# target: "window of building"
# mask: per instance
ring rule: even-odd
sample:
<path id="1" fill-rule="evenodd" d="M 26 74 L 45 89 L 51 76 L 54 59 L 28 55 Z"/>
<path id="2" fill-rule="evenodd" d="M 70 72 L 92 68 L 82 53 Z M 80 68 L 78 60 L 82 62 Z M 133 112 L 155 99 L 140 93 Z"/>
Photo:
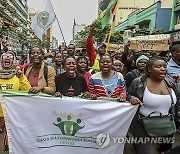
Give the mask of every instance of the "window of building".
<path id="1" fill-rule="evenodd" d="M 178 11 L 177 14 L 177 24 L 180 24 L 180 11 Z"/>

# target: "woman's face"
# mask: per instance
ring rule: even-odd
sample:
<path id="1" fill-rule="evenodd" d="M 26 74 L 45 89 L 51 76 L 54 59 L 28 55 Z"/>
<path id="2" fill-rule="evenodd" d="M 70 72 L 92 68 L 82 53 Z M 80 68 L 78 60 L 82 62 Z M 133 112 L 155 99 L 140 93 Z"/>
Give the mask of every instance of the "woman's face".
<path id="1" fill-rule="evenodd" d="M 140 70 L 145 70 L 147 62 L 148 61 L 143 59 L 141 60 L 137 63 L 137 68 Z"/>
<path id="2" fill-rule="evenodd" d="M 100 61 L 100 68 L 103 73 L 106 73 L 111 71 L 112 69 L 112 58 L 111 60 L 110 56 L 106 55 L 102 57 Z"/>
<path id="3" fill-rule="evenodd" d="M 57 65 L 61 65 L 63 60 L 62 54 L 61 53 L 57 53 L 54 59 L 54 60 Z"/>
<path id="4" fill-rule="evenodd" d="M 87 63 L 85 59 L 83 58 L 82 58 L 78 61 L 77 66 L 79 71 L 81 72 L 85 72 L 87 68 Z"/>
<path id="5" fill-rule="evenodd" d="M 149 68 L 150 76 L 152 78 L 156 80 L 163 80 L 165 77 L 167 73 L 167 69 L 166 62 L 163 60 L 155 60 L 151 68 Z"/>
<path id="6" fill-rule="evenodd" d="M 76 72 L 77 68 L 76 61 L 74 58 L 67 58 L 65 62 L 65 66 L 66 74 L 68 77 L 73 78 L 76 76 Z"/>
<path id="7" fill-rule="evenodd" d="M 39 48 L 33 48 L 31 51 L 29 57 L 30 55 L 30 59 L 31 63 L 36 64 L 40 64 L 43 60 L 43 54 L 41 52 Z"/>
<path id="8" fill-rule="evenodd" d="M 13 65 L 14 59 L 15 58 L 13 54 L 9 53 L 6 53 L 2 55 L 2 62 L 1 60 L 2 67 L 7 68 L 9 68 Z"/>
<path id="9" fill-rule="evenodd" d="M 117 72 L 122 72 L 123 66 L 124 65 L 120 62 L 122 61 L 116 60 L 114 60 L 113 63 L 113 69 Z"/>

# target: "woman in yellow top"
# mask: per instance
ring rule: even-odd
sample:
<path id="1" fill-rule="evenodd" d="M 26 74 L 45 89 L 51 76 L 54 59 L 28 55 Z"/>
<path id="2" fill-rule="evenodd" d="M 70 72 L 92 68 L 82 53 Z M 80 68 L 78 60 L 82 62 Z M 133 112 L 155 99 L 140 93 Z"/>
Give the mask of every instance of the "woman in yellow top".
<path id="1" fill-rule="evenodd" d="M 31 86 L 25 75 L 23 75 L 22 71 L 17 67 L 16 62 L 16 58 L 15 54 L 11 51 L 6 51 L 8 52 L 3 53 L 0 58 L 0 90 L 25 90 L 29 91 L 31 88 Z M 3 115 L 1 104 L 0 105 L 0 133 L 2 133 L 4 128 L 5 128 L 4 120 Z"/>

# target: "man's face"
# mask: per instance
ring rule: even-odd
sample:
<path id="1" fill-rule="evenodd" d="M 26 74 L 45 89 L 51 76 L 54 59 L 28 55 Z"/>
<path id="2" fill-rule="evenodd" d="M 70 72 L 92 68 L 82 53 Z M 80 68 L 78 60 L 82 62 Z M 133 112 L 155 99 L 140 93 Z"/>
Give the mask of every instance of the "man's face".
<path id="1" fill-rule="evenodd" d="M 98 48 L 98 53 L 101 55 L 105 54 L 106 48 L 105 46 L 102 46 Z"/>
<path id="2" fill-rule="evenodd" d="M 180 64 L 180 50 L 178 51 L 174 51 L 173 55 L 173 59 L 177 62 L 176 63 Z"/>
<path id="3" fill-rule="evenodd" d="M 75 46 L 73 45 L 69 45 L 67 49 L 68 49 L 68 54 L 72 56 L 75 54 Z"/>
<path id="4" fill-rule="evenodd" d="M 135 50 L 133 53 L 133 54 L 135 57 L 139 57 L 141 53 L 141 51 L 139 50 Z"/>

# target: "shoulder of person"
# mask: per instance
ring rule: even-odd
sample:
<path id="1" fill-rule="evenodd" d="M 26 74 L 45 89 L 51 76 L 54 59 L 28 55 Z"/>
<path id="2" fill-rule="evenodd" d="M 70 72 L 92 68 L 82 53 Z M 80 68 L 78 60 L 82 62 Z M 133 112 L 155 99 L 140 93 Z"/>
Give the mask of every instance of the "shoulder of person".
<path id="1" fill-rule="evenodd" d="M 66 72 L 62 72 L 64 73 L 57 74 L 56 77 L 61 78 L 67 77 L 66 76 Z"/>
<path id="2" fill-rule="evenodd" d="M 127 73 L 125 76 L 128 76 L 135 75 L 134 71 L 132 70 L 131 70 L 128 72 Z"/>
<path id="3" fill-rule="evenodd" d="M 136 84 L 137 85 L 141 84 L 142 82 L 144 84 L 146 82 L 147 78 L 147 76 L 145 75 L 138 77 L 133 80 L 132 83 Z"/>
<path id="4" fill-rule="evenodd" d="M 85 78 L 82 74 L 78 73 L 77 72 L 77 77 L 80 78 Z"/>
<path id="5" fill-rule="evenodd" d="M 50 65 L 44 64 L 47 65 L 49 71 L 50 70 L 54 70 L 54 67 Z"/>
<path id="6" fill-rule="evenodd" d="M 124 79 L 123 75 L 121 74 L 123 73 L 117 72 L 116 71 L 118 78 L 119 79 Z"/>
<path id="7" fill-rule="evenodd" d="M 98 72 L 92 75 L 91 76 L 92 79 L 101 79 L 102 77 L 102 73 L 100 72 Z"/>
<path id="8" fill-rule="evenodd" d="M 173 88 L 175 85 L 176 87 L 176 85 L 175 81 L 171 78 L 169 77 L 165 77 L 165 79 L 164 79 L 167 84 L 168 87 Z"/>

